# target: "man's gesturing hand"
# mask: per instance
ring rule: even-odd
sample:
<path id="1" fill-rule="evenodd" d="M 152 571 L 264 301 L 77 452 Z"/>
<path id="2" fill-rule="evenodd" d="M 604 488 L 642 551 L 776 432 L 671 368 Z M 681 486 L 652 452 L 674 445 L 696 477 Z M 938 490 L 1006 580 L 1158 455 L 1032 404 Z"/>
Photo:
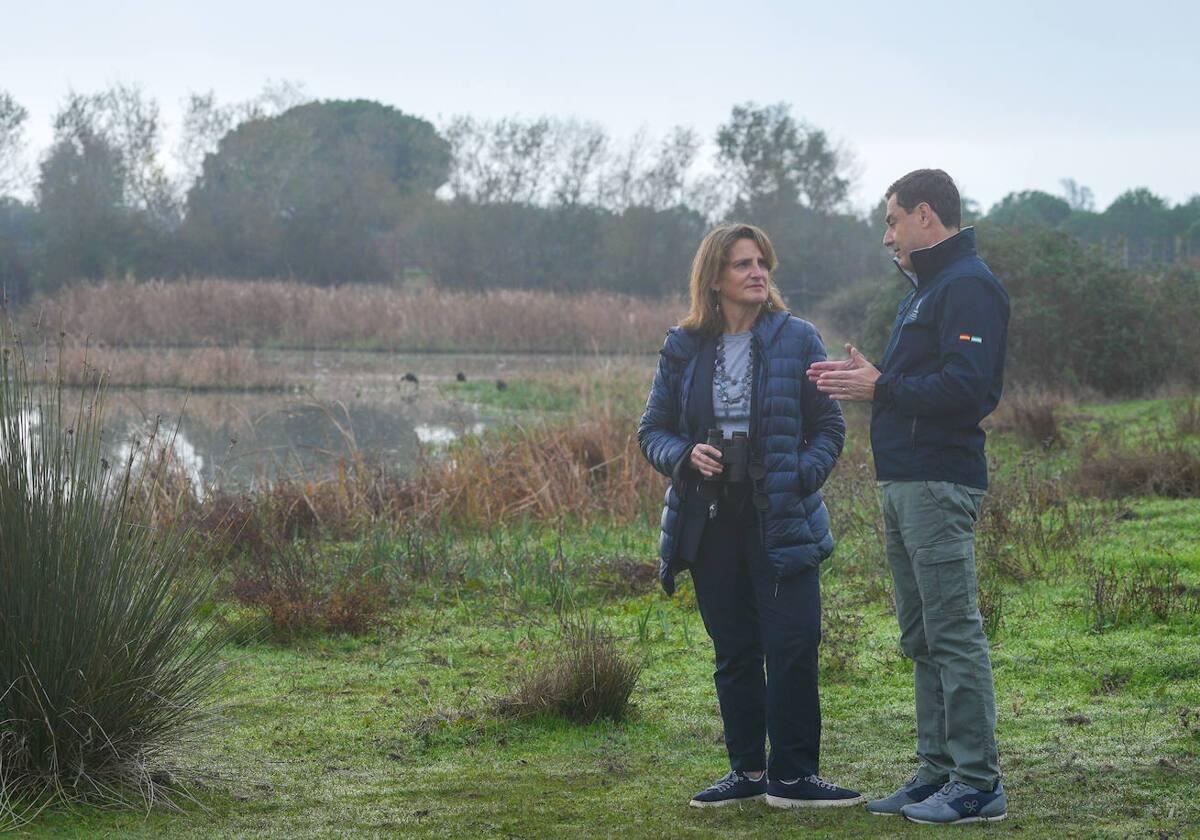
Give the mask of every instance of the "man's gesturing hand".
<path id="1" fill-rule="evenodd" d="M 874 396 L 874 384 L 880 376 L 880 372 L 851 344 L 844 345 L 850 357 L 843 361 L 827 361 L 813 363 L 807 371 L 808 378 L 816 385 L 819 390 L 836 400 L 861 401 L 871 402 Z"/>

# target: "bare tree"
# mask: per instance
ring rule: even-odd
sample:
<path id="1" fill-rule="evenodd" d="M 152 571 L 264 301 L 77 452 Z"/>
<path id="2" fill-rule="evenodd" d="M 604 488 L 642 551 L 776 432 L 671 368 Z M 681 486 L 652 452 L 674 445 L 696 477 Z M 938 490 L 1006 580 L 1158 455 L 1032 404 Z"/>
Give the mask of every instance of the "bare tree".
<path id="1" fill-rule="evenodd" d="M 162 224 L 175 224 L 180 218 L 180 204 L 172 183 L 159 161 L 162 127 L 158 104 L 154 99 L 145 97 L 138 86 L 119 84 L 99 93 L 87 95 L 70 91 L 54 120 L 56 143 L 70 142 L 79 150 L 93 138 L 99 137 L 119 154 L 125 206 L 145 211 L 150 218 Z"/>
<path id="2" fill-rule="evenodd" d="M 449 185 L 452 194 L 478 203 L 536 203 L 541 199 L 548 165 L 553 156 L 554 126 L 549 118 L 530 119 L 508 118 L 495 121 L 478 120 L 469 116 L 455 116 L 445 125 L 442 132 L 451 145 L 452 163 Z"/>
<path id="3" fill-rule="evenodd" d="M 508 118 L 488 122 L 467 116 L 456 116 L 443 126 L 442 132 L 452 146 L 452 167 L 447 193 L 474 203 L 515 203 L 563 207 L 592 206 L 620 212 L 635 205 L 661 211 L 687 203 L 695 187 L 690 177 L 702 143 L 692 128 L 676 127 L 651 150 L 652 142 L 643 128 L 626 143 L 616 145 L 601 125 L 585 121 L 542 117 L 535 119 Z"/>
<path id="4" fill-rule="evenodd" d="M 249 120 L 274 117 L 298 105 L 313 101 L 300 83 L 285 80 L 278 82 L 268 82 L 259 95 L 245 101 L 219 105 L 213 92 L 191 93 L 184 104 L 184 113 L 179 141 L 174 154 L 179 171 L 175 187 L 177 195 L 185 195 L 201 172 L 204 158 L 215 151 L 222 137 L 238 125 Z"/>
<path id="5" fill-rule="evenodd" d="M 734 202 L 727 179 L 717 172 L 710 172 L 691 179 L 684 187 L 683 205 L 694 210 L 707 220 L 713 222 L 723 218 Z"/>
<path id="6" fill-rule="evenodd" d="M 638 130 L 625 145 L 609 155 L 607 171 L 603 180 L 601 199 L 601 203 L 608 208 L 620 211 L 637 203 L 649 140 L 647 130 L 643 127 Z"/>
<path id="7" fill-rule="evenodd" d="M 662 141 L 653 163 L 642 176 L 638 203 L 656 210 L 664 210 L 684 204 L 686 199 L 686 189 L 689 173 L 696 159 L 700 146 L 700 140 L 695 131 L 688 127 L 676 126 Z"/>
<path id="8" fill-rule="evenodd" d="M 553 147 L 554 171 L 551 195 L 553 203 L 562 206 L 575 206 L 587 203 L 597 204 L 603 192 L 601 171 L 609 141 L 605 130 L 599 124 L 567 120 L 556 122 L 554 126 Z M 591 202 L 586 201 L 590 193 Z"/>
<path id="9" fill-rule="evenodd" d="M 27 110 L 14 100 L 9 93 L 0 90 L 0 195 L 24 186 L 27 176 L 21 160 L 24 123 L 28 116 Z"/>
<path id="10" fill-rule="evenodd" d="M 234 109 L 228 106 L 219 106 L 212 91 L 204 93 L 190 93 L 185 103 L 180 135 L 175 154 L 179 169 L 177 190 L 184 194 L 200 173 L 205 155 L 214 152 L 220 139 L 233 127 L 235 116 Z"/>
<path id="11" fill-rule="evenodd" d="M 1095 206 L 1093 192 L 1089 187 L 1079 185 L 1074 178 L 1065 178 L 1060 180 L 1064 197 L 1072 210 L 1093 211 Z"/>

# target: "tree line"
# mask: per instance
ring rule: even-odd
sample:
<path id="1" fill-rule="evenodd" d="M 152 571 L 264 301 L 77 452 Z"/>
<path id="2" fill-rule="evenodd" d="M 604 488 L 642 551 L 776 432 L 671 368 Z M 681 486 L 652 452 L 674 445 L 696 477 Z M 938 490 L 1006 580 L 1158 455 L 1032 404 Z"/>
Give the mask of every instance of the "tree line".
<path id="1" fill-rule="evenodd" d="M 25 108 L 0 91 L 0 276 L 10 300 L 82 280 L 116 276 L 155 277 L 208 274 L 242 277 L 288 277 L 325 285 L 362 282 L 428 282 L 448 288 L 531 288 L 620 291 L 656 295 L 680 291 L 694 244 L 713 220 L 735 216 L 761 224 L 776 238 L 783 266 L 778 281 L 791 296 L 809 305 L 883 267 L 877 219 L 865 219 L 848 209 L 851 158 L 821 130 L 796 117 L 787 105 L 737 104 L 709 143 L 683 125 L 656 139 L 643 132 L 619 143 L 596 123 L 549 117 L 485 120 L 456 115 L 440 126 L 371 100 L 312 102 L 295 84 L 269 87 L 251 101 L 221 105 L 212 94 L 190 96 L 175 149 L 167 152 L 159 104 L 134 86 L 117 86 L 92 94 L 69 93 L 54 118 L 54 139 L 31 172 L 22 171 Z M 1175 207 L 1144 189 L 1131 190 L 1097 213 L 1088 189 L 1067 180 L 1062 197 L 1036 191 L 1009 194 L 985 216 L 1007 226 L 1061 229 L 1087 243 L 1103 244 L 1127 264 L 1186 261 L 1200 255 L 1200 196 Z M 15 198 L 21 184 L 32 185 L 30 200 Z"/>
<path id="2" fill-rule="evenodd" d="M 483 120 L 458 115 L 440 126 L 373 101 L 310 101 L 294 86 L 272 89 L 252 101 L 221 106 L 211 94 L 192 96 L 185 110 L 174 167 L 167 167 L 159 105 L 134 86 L 117 86 L 95 94 L 69 94 L 54 119 L 54 139 L 31 173 L 20 173 L 24 108 L 0 92 L 0 254 L 0 279 L 10 300 L 80 281 L 116 276 L 159 277 L 206 274 L 242 277 L 288 277 L 324 285 L 364 282 L 426 283 L 455 289 L 526 288 L 567 291 L 606 290 L 655 295 L 679 293 L 695 244 L 712 221 L 729 213 L 752 217 L 776 231 L 788 281 L 803 295 L 820 296 L 845 278 L 878 271 L 881 257 L 870 225 L 847 209 L 846 155 L 821 131 L 794 117 L 786 105 L 738 105 L 715 137 L 715 160 L 701 161 L 703 141 L 692 128 L 678 127 L 657 139 L 643 132 L 619 143 L 597 124 L 550 117 Z M 22 176 L 32 187 L 31 201 L 14 197 Z"/>

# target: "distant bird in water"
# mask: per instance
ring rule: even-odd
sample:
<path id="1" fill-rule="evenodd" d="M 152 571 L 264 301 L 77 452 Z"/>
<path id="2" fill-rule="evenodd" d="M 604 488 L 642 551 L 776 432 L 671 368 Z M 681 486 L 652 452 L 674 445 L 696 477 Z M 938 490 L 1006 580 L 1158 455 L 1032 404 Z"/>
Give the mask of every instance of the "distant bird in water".
<path id="1" fill-rule="evenodd" d="M 402 378 L 402 381 L 410 382 L 419 386 L 419 380 L 417 376 L 411 372 L 406 372 Z"/>
<path id="2" fill-rule="evenodd" d="M 502 391 L 506 391 L 508 386 L 505 380 L 501 379 L 496 379 L 495 383 L 497 390 Z"/>
<path id="3" fill-rule="evenodd" d="M 466 382 L 467 378 L 464 372 L 458 371 L 456 375 L 456 382 Z"/>

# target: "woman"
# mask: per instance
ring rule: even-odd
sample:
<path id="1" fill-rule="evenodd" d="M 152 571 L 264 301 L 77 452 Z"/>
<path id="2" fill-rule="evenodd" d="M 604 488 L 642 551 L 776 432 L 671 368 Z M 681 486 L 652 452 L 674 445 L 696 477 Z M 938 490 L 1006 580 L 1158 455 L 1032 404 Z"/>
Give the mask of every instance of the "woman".
<path id="1" fill-rule="evenodd" d="M 748 224 L 724 224 L 708 233 L 695 255 L 690 276 L 690 312 L 681 325 L 668 331 L 638 434 L 641 449 L 652 465 L 670 478 L 662 520 L 660 578 L 667 593 L 674 591 L 674 574 L 690 567 L 698 607 L 715 649 L 715 678 L 731 772 L 692 799 L 691 806 L 710 807 L 763 798 L 776 807 L 841 806 L 863 801 L 859 793 L 825 782 L 819 775 L 820 712 L 817 687 L 820 632 L 819 564 L 834 550 L 827 511 L 818 492 L 840 455 L 846 427 L 839 407 L 805 378 L 809 365 L 827 357 L 814 326 L 789 314 L 770 276 L 778 261 L 765 232 Z M 738 465 L 732 438 L 735 431 L 747 434 L 748 463 Z M 710 428 L 722 430 L 727 455 L 706 442 Z M 770 762 L 764 746 L 770 736 Z"/>

